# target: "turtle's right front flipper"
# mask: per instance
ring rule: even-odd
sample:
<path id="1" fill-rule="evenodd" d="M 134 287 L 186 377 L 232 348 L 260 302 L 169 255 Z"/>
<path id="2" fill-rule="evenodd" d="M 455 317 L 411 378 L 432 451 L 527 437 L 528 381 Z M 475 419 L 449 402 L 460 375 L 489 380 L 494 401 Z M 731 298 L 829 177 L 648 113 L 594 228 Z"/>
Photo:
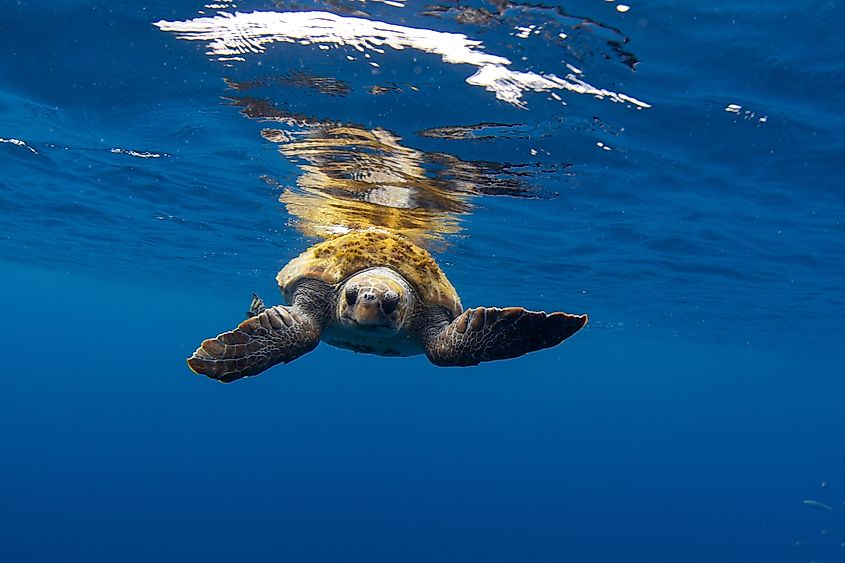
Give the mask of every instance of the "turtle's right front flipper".
<path id="1" fill-rule="evenodd" d="M 295 307 L 287 307 L 279 305 L 265 309 L 258 314 L 240 323 L 236 329 L 205 340 L 187 362 L 193 372 L 227 383 L 245 377 L 256 375 L 279 363 L 287 363 L 314 349 L 319 343 L 321 326 L 319 321 Z"/>
<path id="2" fill-rule="evenodd" d="M 478 307 L 465 311 L 450 323 L 443 319 L 431 323 L 428 330 L 420 331 L 426 354 L 432 363 L 439 366 L 472 366 L 483 362 L 514 358 L 527 353 L 555 346 L 574 334 L 587 323 L 587 315 L 575 315 L 559 312 L 550 313 L 529 311 L 519 307 L 494 308 Z"/>

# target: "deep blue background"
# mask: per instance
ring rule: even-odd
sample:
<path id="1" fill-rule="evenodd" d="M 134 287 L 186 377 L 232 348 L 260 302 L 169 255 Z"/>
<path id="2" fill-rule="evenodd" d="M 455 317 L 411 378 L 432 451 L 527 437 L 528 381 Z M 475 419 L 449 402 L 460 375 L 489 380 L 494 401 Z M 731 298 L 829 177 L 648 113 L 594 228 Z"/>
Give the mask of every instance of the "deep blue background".
<path id="1" fill-rule="evenodd" d="M 845 558 L 845 425 L 842 341 L 845 267 L 842 182 L 845 13 L 840 3 L 637 2 L 623 15 L 610 3 L 584 0 L 565 5 L 566 12 L 618 29 L 640 62 L 634 73 L 583 25 L 571 27 L 571 52 L 517 44 L 508 24 L 481 30 L 421 15 L 421 4 L 399 8 L 360 3 L 374 19 L 477 36 L 489 52 L 509 56 L 517 69 L 559 73 L 562 60 L 580 67 L 593 85 L 627 93 L 654 106 L 646 111 L 564 92 L 565 106 L 528 93 L 528 109 L 511 108 L 463 80 L 474 71 L 423 55 L 421 79 L 401 55 L 385 53 L 379 78 L 334 52 L 281 45 L 229 67 L 206 56 L 204 43 L 183 41 L 152 26 L 153 21 L 195 18 L 202 4 L 161 2 L 119 7 L 99 2 L 8 3 L 0 16 L 0 138 L 23 140 L 29 147 L 0 142 L 0 380 L 0 561 L 24 561 L 836 561 Z M 253 79 L 297 67 L 349 81 L 354 93 L 340 99 L 277 89 L 261 94 L 287 108 L 318 117 L 393 130 L 415 149 L 528 166 L 538 199 L 479 197 L 437 255 L 466 304 L 515 305 L 591 313 L 591 325 L 564 346 L 518 359 L 464 370 L 435 370 L 423 358 L 381 359 L 323 347 L 294 363 L 228 387 L 192 375 L 183 364 L 200 340 L 236 323 L 255 289 L 271 300 L 275 271 L 310 242 L 291 227 L 277 190 L 261 176 L 294 186 L 299 170 L 258 134 L 267 123 L 246 118 L 221 98 L 233 95 L 221 78 Z M 422 128 L 483 122 L 524 123 L 542 133 L 483 141 L 450 141 L 417 136 Z M 387 79 L 427 85 L 419 96 L 368 96 L 367 86 Z M 137 159 L 112 148 L 161 153 L 161 158 Z M 830 513 L 802 505 L 806 498 L 827 503 Z M 253 2 L 240 10 L 289 8 Z M 744 106 L 739 116 L 723 110 L 731 102 Z"/>

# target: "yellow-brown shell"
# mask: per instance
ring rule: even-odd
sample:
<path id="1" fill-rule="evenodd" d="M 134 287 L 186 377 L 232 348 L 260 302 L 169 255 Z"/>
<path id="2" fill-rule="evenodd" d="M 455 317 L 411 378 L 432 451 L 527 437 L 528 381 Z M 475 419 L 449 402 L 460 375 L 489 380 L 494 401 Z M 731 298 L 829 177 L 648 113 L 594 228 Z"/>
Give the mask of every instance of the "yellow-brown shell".
<path id="1" fill-rule="evenodd" d="M 353 231 L 314 245 L 287 264 L 278 274 L 276 279 L 283 292 L 291 284 L 302 278 L 317 279 L 333 285 L 364 269 L 381 266 L 388 267 L 400 274 L 411 284 L 424 304 L 444 306 L 456 317 L 463 309 L 456 291 L 430 254 L 404 237 L 382 229 L 366 229 Z"/>

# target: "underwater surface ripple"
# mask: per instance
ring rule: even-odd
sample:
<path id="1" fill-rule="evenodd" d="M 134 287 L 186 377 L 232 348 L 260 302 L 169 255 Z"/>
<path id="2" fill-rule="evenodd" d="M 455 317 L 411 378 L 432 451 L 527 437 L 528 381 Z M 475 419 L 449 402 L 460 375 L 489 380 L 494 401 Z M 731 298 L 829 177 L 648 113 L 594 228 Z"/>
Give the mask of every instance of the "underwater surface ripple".
<path id="1" fill-rule="evenodd" d="M 531 306 L 592 311 L 592 327 L 644 327 L 688 336 L 695 323 L 731 323 L 742 339 L 777 337 L 777 326 L 797 317 L 816 324 L 841 317 L 845 304 L 837 282 L 845 277 L 841 217 L 843 194 L 836 181 L 842 115 L 814 84 L 841 85 L 843 71 L 796 39 L 787 50 L 770 48 L 763 39 L 783 20 L 807 22 L 798 28 L 809 37 L 825 38 L 832 21 L 793 7 L 689 7 L 681 13 L 654 2 L 624 14 L 595 2 L 561 9 L 524 5 L 350 5 L 339 13 L 264 11 L 261 3 L 201 14 L 203 6 L 168 7 L 28 6 L 9 15 L 22 34 L 40 18 L 71 18 L 97 32 L 97 41 L 70 28 L 48 37 L 33 35 L 42 50 L 64 48 L 64 56 L 36 60 L 37 53 L 10 43 L 13 65 L 5 65 L 2 138 L 19 141 L 0 144 L 4 165 L 2 258 L 71 271 L 119 272 L 168 284 L 205 285 L 224 291 L 265 279 L 320 231 L 290 209 L 320 209 L 311 198 L 338 195 L 321 182 L 327 174 L 342 184 L 354 168 L 384 169 L 390 177 L 362 178 L 358 183 L 424 191 L 428 196 L 389 193 L 364 205 L 414 209 L 400 215 L 410 228 L 432 232 L 465 293 L 482 296 L 478 274 L 494 275 L 504 297 L 532 298 Z M 401 21 L 351 32 L 350 38 L 314 39 L 307 22 L 295 33 L 277 19 L 311 14 L 337 22 Z M 509 103 L 517 76 L 555 76 L 589 85 L 584 95 L 533 83 Z M 517 74 L 475 87 L 461 64 L 445 64 L 429 49 L 441 49 L 441 56 Z M 249 17 L 280 29 L 259 47 L 238 35 L 256 27 L 228 23 Z M 301 146 L 305 136 L 329 135 L 337 146 L 321 155 Z M 232 38 L 224 62 L 213 51 L 213 37 Z M 350 162 L 341 156 L 373 150 L 369 162 Z M 93 67 L 73 64 L 106 52 L 112 55 Z M 431 202 L 431 189 L 453 200 L 444 207 Z M 623 91 L 635 103 L 616 98 L 589 93 Z M 660 49 L 668 40 L 685 49 Z M 380 146 L 365 148 L 374 133 Z M 383 198 L 411 198 L 401 205 Z"/>
<path id="2" fill-rule="evenodd" d="M 310 198 L 338 195 L 320 181 L 355 182 L 351 169 L 368 168 L 389 176 L 357 180 L 383 189 L 364 206 L 405 208 L 404 227 L 431 232 L 443 244 L 433 245 L 455 269 L 464 292 L 481 296 L 487 289 L 473 284 L 482 271 L 495 277 L 504 297 L 534 298 L 530 305 L 592 311 L 592 329 L 616 326 L 685 333 L 698 323 L 730 323 L 743 339 L 776 337 L 779 325 L 797 317 L 816 323 L 840 318 L 845 306 L 838 283 L 845 275 L 841 214 L 844 197 L 836 178 L 843 116 L 814 84 L 841 85 L 843 69 L 786 36 L 791 49 L 772 49 L 764 40 L 782 20 L 807 22 L 798 28 L 808 37 L 825 38 L 831 20 L 796 8 L 774 6 L 689 7 L 683 12 L 648 2 L 625 14 L 594 2 L 563 8 L 514 4 L 348 5 L 338 16 L 318 11 L 261 11 L 263 4 L 223 5 L 219 16 L 198 6 L 103 9 L 95 5 L 17 8 L 10 15 L 20 33 L 35 25 L 34 17 L 73 18 L 99 34 L 81 39 L 74 28 L 32 39 L 44 49 L 64 45 L 65 56 L 36 61 L 37 53 L 12 45 L 14 65 L 6 65 L 3 138 L 22 142 L 0 144 L 4 165 L 2 258 L 71 271 L 120 272 L 168 284 L 209 285 L 223 291 L 266 278 L 304 246 L 302 235 L 321 234 L 290 209 L 325 211 Z M 518 76 L 556 76 L 588 85 L 583 94 L 534 83 L 520 89 Z M 444 64 L 439 57 L 501 70 L 500 81 L 473 85 L 464 64 Z M 303 136 L 328 135 L 337 146 L 319 155 Z M 353 30 L 321 42 L 312 22 Z M 113 54 L 96 66 L 75 66 L 100 51 Z M 341 155 L 373 151 L 369 162 L 350 162 Z M 453 201 L 445 206 L 431 201 L 431 189 Z M 428 196 L 389 193 L 391 189 L 424 191 Z M 299 17 L 302 26 L 296 33 L 285 18 Z M 232 43 L 224 49 L 214 44 L 216 36 Z M 266 37 L 260 45 L 240 33 Z M 660 49 L 668 40 L 685 49 Z"/>

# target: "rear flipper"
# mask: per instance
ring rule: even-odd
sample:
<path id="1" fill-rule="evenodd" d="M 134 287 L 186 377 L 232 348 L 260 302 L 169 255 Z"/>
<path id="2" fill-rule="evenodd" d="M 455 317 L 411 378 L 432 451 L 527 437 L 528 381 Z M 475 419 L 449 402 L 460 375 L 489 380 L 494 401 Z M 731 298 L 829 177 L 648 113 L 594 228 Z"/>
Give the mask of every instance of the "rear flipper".
<path id="1" fill-rule="evenodd" d="M 440 366 L 465 366 L 476 365 L 481 362 L 513 358 L 534 351 L 555 346 L 574 334 L 587 323 L 587 315 L 572 315 L 560 312 L 550 313 L 528 311 L 520 307 L 496 308 L 479 307 L 466 310 L 452 322 L 436 332 L 428 331 L 424 343 L 426 354 L 433 364 Z"/>
<path id="2" fill-rule="evenodd" d="M 275 306 L 263 310 L 258 314 L 240 323 L 236 329 L 221 334 L 214 338 L 205 340 L 187 362 L 193 372 L 227 383 L 245 377 L 256 375 L 279 363 L 287 363 L 314 349 L 320 341 L 320 324 L 296 307 Z"/>
<path id="3" fill-rule="evenodd" d="M 253 297 L 250 306 L 249 310 L 245 313 L 247 318 L 253 317 L 258 315 L 266 309 L 264 301 L 255 293 L 252 294 Z"/>

